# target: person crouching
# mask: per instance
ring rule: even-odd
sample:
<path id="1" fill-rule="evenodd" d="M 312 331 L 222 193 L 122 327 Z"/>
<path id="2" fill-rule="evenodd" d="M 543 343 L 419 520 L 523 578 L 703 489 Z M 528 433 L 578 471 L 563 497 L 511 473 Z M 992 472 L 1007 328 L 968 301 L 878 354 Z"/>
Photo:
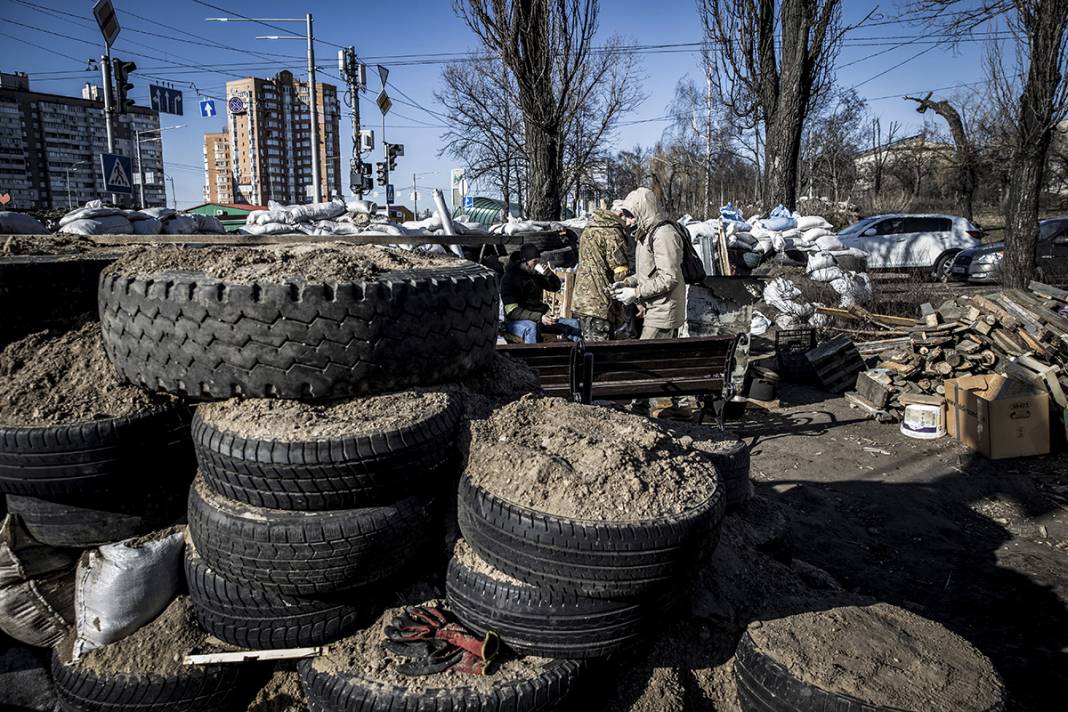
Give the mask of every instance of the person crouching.
<path id="1" fill-rule="evenodd" d="M 511 255 L 501 282 L 501 296 L 504 307 L 505 331 L 522 339 L 524 343 L 536 343 L 541 341 L 541 333 L 559 334 L 573 341 L 581 341 L 581 331 L 577 320 L 564 318 L 557 319 L 549 315 L 549 307 L 542 299 L 543 291 L 558 292 L 561 288 L 562 282 L 542 259 L 540 251 L 535 245 L 526 244 Z"/>

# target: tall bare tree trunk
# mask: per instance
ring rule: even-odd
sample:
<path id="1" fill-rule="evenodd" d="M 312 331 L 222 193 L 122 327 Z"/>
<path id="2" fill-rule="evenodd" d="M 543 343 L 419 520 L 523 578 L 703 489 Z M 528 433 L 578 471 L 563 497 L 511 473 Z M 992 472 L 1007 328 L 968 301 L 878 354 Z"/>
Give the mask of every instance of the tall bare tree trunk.
<path id="1" fill-rule="evenodd" d="M 973 218 L 973 205 L 977 179 L 976 157 L 974 147 L 966 131 L 960 113 L 947 101 L 931 101 L 932 93 L 928 93 L 924 99 L 908 96 L 903 98 L 918 103 L 917 112 L 924 113 L 929 109 L 934 111 L 946 121 L 954 141 L 955 146 L 956 174 L 954 188 L 956 207 L 962 216 L 969 220 Z"/>

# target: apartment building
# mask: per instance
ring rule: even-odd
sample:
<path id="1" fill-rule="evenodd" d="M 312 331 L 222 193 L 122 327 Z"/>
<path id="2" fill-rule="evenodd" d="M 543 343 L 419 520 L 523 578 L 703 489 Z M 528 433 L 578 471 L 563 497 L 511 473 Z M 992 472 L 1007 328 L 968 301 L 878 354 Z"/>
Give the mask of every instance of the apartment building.
<path id="1" fill-rule="evenodd" d="M 234 182 L 232 171 L 232 155 L 230 137 L 228 132 L 204 134 L 204 156 L 205 174 L 204 199 L 206 203 L 231 204 L 235 203 Z"/>
<path id="2" fill-rule="evenodd" d="M 99 154 L 108 152 L 102 97 L 99 87 L 86 85 L 80 98 L 31 91 L 27 74 L 18 73 L 0 73 L 0 193 L 9 193 L 12 199 L 10 205 L 20 208 L 64 208 L 111 196 L 105 192 Z M 128 114 L 113 117 L 114 153 L 132 157 L 135 180 L 143 173 L 145 180 L 145 201 L 148 206 L 163 206 L 166 199 L 164 181 L 162 146 L 161 141 L 142 141 L 143 168 L 136 165 L 135 131 L 159 129 L 159 113 L 144 107 L 133 107 Z M 132 207 L 138 199 L 136 182 L 133 196 L 123 198 L 123 204 Z"/>
<path id="3" fill-rule="evenodd" d="M 218 148 L 219 134 L 205 134 L 204 150 L 206 174 L 205 201 L 262 204 L 272 200 L 282 203 L 308 203 L 312 198 L 312 156 L 308 83 L 296 79 L 290 71 L 283 71 L 269 79 L 249 78 L 227 82 L 230 183 L 221 177 L 217 161 L 227 152 Z M 317 82 L 315 96 L 318 110 L 321 194 L 325 198 L 341 194 L 339 119 L 340 113 L 336 86 Z M 233 103 L 235 98 L 241 101 L 235 112 Z M 233 193 L 221 192 L 228 187 Z"/>

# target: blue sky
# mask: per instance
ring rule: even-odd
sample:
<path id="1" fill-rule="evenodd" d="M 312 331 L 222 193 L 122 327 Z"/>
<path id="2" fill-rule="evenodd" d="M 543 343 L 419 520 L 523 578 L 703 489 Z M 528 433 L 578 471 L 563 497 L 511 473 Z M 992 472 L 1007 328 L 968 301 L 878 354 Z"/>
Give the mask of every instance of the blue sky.
<path id="1" fill-rule="evenodd" d="M 304 4 L 274 0 L 171 0 L 167 2 L 113 0 L 123 29 L 112 54 L 138 63 L 133 97 L 140 105 L 148 105 L 147 84 L 166 79 L 185 92 L 186 116 L 161 116 L 162 125 L 185 124 L 184 128 L 165 132 L 165 169 L 174 180 L 180 208 L 202 202 L 202 135 L 222 128 L 226 118 L 202 119 L 196 111 L 196 91 L 222 99 L 226 80 L 252 75 L 268 76 L 285 67 L 304 77 L 307 70 L 302 42 L 255 40 L 256 35 L 278 33 L 255 24 L 206 22 L 212 16 L 289 17 L 311 11 L 315 19 L 320 80 L 337 84 L 337 45 L 354 45 L 362 60 L 388 65 L 394 107 L 387 119 L 387 138 L 407 147 L 394 176 L 398 200 L 408 203 L 412 173 L 420 173 L 422 207 L 429 204 L 429 187 L 447 187 L 452 160 L 436 156 L 445 118 L 432 96 L 439 83 L 441 63 L 405 64 L 396 56 L 459 53 L 477 49 L 474 37 L 453 12 L 450 0 L 375 2 L 308 1 Z M 881 117 L 900 121 L 907 127 L 920 127 L 923 118 L 899 96 L 939 88 L 947 96 L 982 88 L 982 43 L 939 43 L 937 28 L 892 20 L 909 0 L 844 0 L 846 23 L 855 23 L 872 11 L 871 26 L 855 30 L 839 57 L 838 83 L 855 87 Z M 29 72 L 33 90 L 78 96 L 85 81 L 100 83 L 99 71 L 85 71 L 86 59 L 101 55 L 102 42 L 91 13 L 92 0 L 0 0 L 0 70 Z M 700 26 L 692 0 L 601 0 L 601 38 L 616 34 L 641 45 L 699 42 Z M 654 119 L 665 114 L 677 81 L 684 76 L 702 77 L 698 53 L 674 48 L 640 55 L 646 100 L 625 118 L 632 123 L 619 130 L 617 149 L 656 142 L 668 122 Z M 361 102 L 362 120 L 376 129 L 377 155 L 364 160 L 380 160 L 381 118 L 373 101 L 381 87 L 375 70 L 369 66 L 368 89 Z M 348 116 L 342 122 L 342 173 L 351 150 Z"/>

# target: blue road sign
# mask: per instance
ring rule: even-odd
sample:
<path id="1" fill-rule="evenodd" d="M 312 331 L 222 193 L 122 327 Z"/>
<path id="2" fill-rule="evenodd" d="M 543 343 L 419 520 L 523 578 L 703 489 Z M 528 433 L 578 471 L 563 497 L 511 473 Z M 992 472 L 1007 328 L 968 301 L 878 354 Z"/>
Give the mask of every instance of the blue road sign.
<path id="1" fill-rule="evenodd" d="M 230 113 L 237 114 L 244 113 L 246 110 L 245 102 L 240 96 L 233 96 L 229 98 L 227 105 Z"/>
<path id="2" fill-rule="evenodd" d="M 391 205 L 394 201 L 395 194 L 394 193 L 394 186 L 391 184 L 386 184 L 386 203 Z"/>
<path id="3" fill-rule="evenodd" d="M 208 118 L 216 116 L 216 111 L 214 99 L 201 98 L 199 102 L 201 116 Z"/>
<path id="4" fill-rule="evenodd" d="M 130 158 L 113 154 L 101 153 L 101 166 L 106 192 L 132 194 L 132 166 Z"/>
<path id="5" fill-rule="evenodd" d="M 154 85 L 149 85 L 149 94 L 151 102 L 151 107 L 158 112 L 179 115 L 183 115 L 183 96 L 181 91 L 176 89 Z"/>
<path id="6" fill-rule="evenodd" d="M 474 200 L 473 196 L 464 196 L 463 201 L 463 208 L 474 208 Z"/>

